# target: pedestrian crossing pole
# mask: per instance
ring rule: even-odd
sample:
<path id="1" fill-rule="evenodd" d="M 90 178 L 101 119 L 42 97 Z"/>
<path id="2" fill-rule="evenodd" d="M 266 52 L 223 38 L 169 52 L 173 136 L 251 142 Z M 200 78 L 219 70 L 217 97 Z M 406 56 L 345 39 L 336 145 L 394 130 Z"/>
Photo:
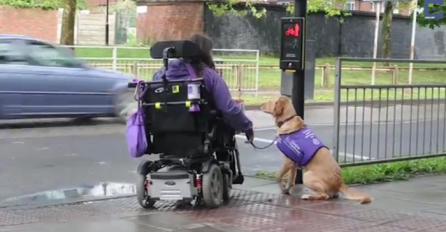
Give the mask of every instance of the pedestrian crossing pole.
<path id="1" fill-rule="evenodd" d="M 307 6 L 307 0 L 294 0 L 294 17 L 285 17 L 281 19 L 281 34 L 280 67 L 283 71 L 293 73 L 292 102 L 298 116 L 300 116 L 303 120 L 304 116 L 305 90 L 305 44 L 306 40 L 305 38 Z M 303 184 L 303 177 L 302 170 L 298 170 L 296 178 L 296 184 Z"/>

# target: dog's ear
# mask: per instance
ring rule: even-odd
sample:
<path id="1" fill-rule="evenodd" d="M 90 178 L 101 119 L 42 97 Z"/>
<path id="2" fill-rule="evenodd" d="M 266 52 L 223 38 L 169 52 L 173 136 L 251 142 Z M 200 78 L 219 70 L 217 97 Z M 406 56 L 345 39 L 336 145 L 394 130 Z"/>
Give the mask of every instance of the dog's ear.
<path id="1" fill-rule="evenodd" d="M 287 103 L 288 103 L 288 100 L 284 97 L 280 97 L 275 103 L 274 110 L 274 114 L 275 116 L 279 116 L 282 115 Z"/>

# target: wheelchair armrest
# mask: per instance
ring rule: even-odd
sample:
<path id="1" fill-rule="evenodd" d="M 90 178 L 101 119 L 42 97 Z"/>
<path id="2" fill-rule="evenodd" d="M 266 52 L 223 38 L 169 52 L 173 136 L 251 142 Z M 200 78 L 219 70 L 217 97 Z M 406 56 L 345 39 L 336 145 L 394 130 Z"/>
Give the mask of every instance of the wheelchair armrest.
<path id="1" fill-rule="evenodd" d="M 129 82 L 128 84 L 128 88 L 136 88 L 137 84 L 138 83 L 133 82 Z"/>

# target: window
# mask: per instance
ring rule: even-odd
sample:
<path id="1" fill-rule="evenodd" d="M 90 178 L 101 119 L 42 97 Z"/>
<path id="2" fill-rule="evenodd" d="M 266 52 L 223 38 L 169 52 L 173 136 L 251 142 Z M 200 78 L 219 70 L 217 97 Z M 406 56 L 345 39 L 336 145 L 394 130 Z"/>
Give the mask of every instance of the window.
<path id="1" fill-rule="evenodd" d="M 345 5 L 345 10 L 350 11 L 351 11 L 355 10 L 355 2 L 353 1 L 347 1 Z"/>
<path id="2" fill-rule="evenodd" d="M 55 47 L 51 45 L 40 42 L 34 41 L 28 42 L 28 49 L 27 47 L 28 54 L 33 60 L 36 64 L 41 66 L 60 67 L 75 68 L 79 68 L 83 66 L 82 61 L 77 59 L 74 55 L 67 50 L 67 48 L 59 47 Z"/>
<path id="3" fill-rule="evenodd" d="M 28 63 L 19 48 L 18 44 L 14 43 L 17 41 L 9 40 L 0 40 L 0 64 L 12 64 L 27 65 Z"/>

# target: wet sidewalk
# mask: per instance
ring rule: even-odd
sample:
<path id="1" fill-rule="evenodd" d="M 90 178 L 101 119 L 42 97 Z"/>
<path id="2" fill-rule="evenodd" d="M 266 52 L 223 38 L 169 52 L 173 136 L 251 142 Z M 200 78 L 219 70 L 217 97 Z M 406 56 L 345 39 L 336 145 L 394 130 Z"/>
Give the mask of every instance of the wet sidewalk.
<path id="1" fill-rule="evenodd" d="M 148 232 L 179 231 L 188 232 L 221 232 L 225 231 L 238 232 L 244 231 L 281 232 L 289 231 L 334 232 L 354 231 L 359 232 L 446 232 L 446 176 L 417 177 L 409 181 L 388 183 L 357 187 L 373 196 L 374 200 L 370 205 L 362 205 L 343 199 L 321 202 L 310 202 L 300 200 L 298 196 L 285 196 L 278 194 L 278 186 L 270 180 L 248 179 L 241 189 L 233 190 L 233 197 L 229 205 L 213 210 L 188 208 L 182 209 L 176 209 L 174 205 L 157 202 L 155 210 L 143 210 L 138 206 L 134 197 L 102 201 L 94 201 L 75 204 L 28 208 L 6 208 L 0 209 L 0 231 L 25 231 L 48 232 L 57 231 L 76 232 L 80 231 L 87 232 L 120 232 L 124 231 L 131 232 L 141 231 Z"/>

